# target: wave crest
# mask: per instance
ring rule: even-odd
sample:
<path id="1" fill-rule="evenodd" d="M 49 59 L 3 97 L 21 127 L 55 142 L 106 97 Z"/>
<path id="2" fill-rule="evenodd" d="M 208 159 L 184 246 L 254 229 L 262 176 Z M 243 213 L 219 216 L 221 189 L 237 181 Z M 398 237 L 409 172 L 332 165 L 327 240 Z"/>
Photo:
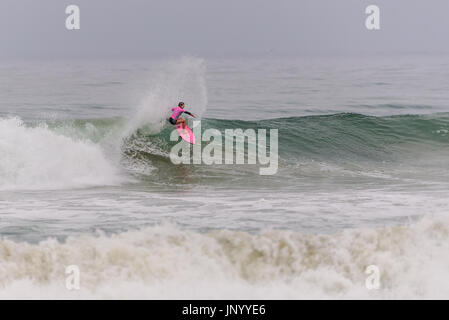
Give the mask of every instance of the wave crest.
<path id="1" fill-rule="evenodd" d="M 46 124 L 35 127 L 28 127 L 18 118 L 3 119 L 0 122 L 0 189 L 6 190 L 23 189 L 50 189 L 119 184 L 122 180 L 119 172 L 108 160 L 100 147 L 89 140 L 78 140 L 51 131 Z"/>

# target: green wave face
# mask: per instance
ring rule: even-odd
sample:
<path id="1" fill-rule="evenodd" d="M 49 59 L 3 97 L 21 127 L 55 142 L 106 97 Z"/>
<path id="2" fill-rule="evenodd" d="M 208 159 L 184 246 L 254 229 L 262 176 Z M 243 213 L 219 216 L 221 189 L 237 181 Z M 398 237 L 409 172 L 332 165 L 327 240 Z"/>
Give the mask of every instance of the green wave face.
<path id="1" fill-rule="evenodd" d="M 349 176 L 359 178 L 361 173 L 372 175 L 387 175 L 401 178 L 412 175 L 434 176 L 435 179 L 446 179 L 448 175 L 446 161 L 449 156 L 449 114 L 417 115 L 407 115 L 384 117 L 376 117 L 348 113 L 328 115 L 301 117 L 281 118 L 258 121 L 224 120 L 220 119 L 202 119 L 201 124 L 202 132 L 211 128 L 219 130 L 223 136 L 223 149 L 225 129 L 268 129 L 278 129 L 279 169 L 276 177 L 272 177 L 271 182 L 278 179 L 281 186 L 288 179 L 309 179 L 310 182 L 331 177 L 342 177 Z M 216 181 L 222 183 L 226 180 L 230 182 L 240 179 L 239 183 L 257 184 L 261 178 L 258 173 L 259 166 L 249 165 L 228 166 L 224 165 L 202 165 L 181 166 L 172 164 L 169 157 L 170 150 L 177 142 L 169 141 L 173 127 L 167 124 L 160 132 L 154 133 L 151 127 L 146 126 L 133 130 L 131 134 L 123 135 L 127 124 L 127 118 L 110 118 L 89 120 L 59 121 L 46 124 L 53 130 L 76 139 L 88 139 L 102 146 L 120 159 L 120 165 L 139 177 L 151 182 L 176 183 L 188 177 L 188 183 Z M 440 168 L 438 172 L 429 172 L 426 167 Z M 208 143 L 202 142 L 203 149 Z"/>
<path id="2" fill-rule="evenodd" d="M 217 129 L 224 135 L 226 129 L 268 129 L 277 129 L 279 133 L 279 154 L 281 158 L 290 159 L 300 157 L 307 157 L 319 159 L 341 159 L 382 160 L 396 153 L 411 153 L 418 148 L 428 148 L 447 149 L 449 145 L 449 114 L 428 115 L 424 116 L 414 115 L 383 117 L 376 117 L 345 113 L 332 115 L 284 118 L 256 121 L 248 121 L 209 119 L 202 119 L 202 131 L 212 128 Z M 147 135 L 145 127 L 136 131 L 136 138 L 151 141 L 167 141 L 166 147 L 172 145 L 169 141 L 170 127 L 166 127 L 163 131 L 155 135 Z"/>

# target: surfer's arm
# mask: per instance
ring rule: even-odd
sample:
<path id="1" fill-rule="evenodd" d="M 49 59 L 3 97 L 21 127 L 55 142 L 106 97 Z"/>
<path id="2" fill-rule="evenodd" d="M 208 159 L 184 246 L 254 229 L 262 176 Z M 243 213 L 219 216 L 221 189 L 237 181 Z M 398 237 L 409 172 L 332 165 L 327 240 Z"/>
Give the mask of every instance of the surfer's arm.
<path id="1" fill-rule="evenodd" d="M 185 111 L 183 112 L 193 117 L 195 117 L 193 114 L 187 111 Z"/>

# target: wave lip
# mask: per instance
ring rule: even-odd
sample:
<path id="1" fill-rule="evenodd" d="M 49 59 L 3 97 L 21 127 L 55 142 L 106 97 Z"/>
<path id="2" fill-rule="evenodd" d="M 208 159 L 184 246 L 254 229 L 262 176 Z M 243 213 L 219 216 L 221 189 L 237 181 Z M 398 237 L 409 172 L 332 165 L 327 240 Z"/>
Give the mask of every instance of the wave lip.
<path id="1" fill-rule="evenodd" d="M 88 140 L 78 140 L 62 135 L 50 130 L 45 124 L 35 127 L 27 127 L 20 118 L 1 118 L 0 123 L 0 189 L 4 190 L 29 189 L 53 189 L 120 184 L 122 180 L 119 170 L 109 162 L 100 146 Z"/>

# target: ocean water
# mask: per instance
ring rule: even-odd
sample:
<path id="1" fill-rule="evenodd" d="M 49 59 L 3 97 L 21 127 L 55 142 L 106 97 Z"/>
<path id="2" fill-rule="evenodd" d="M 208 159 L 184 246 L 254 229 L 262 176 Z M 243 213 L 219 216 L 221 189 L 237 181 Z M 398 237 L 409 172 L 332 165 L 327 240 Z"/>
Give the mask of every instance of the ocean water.
<path id="1" fill-rule="evenodd" d="M 269 299 L 330 298 L 394 299 L 401 298 L 449 298 L 449 103 L 449 56 L 408 56 L 404 57 L 208 59 L 187 56 L 169 60 L 43 61 L 1 61 L 0 66 L 0 298 L 265 298 Z M 213 128 L 223 133 L 227 129 L 278 129 L 278 169 L 275 175 L 259 175 L 260 165 L 174 165 L 168 156 L 173 145 L 166 119 L 170 109 L 181 100 L 201 121 L 202 130 Z M 80 290 L 66 289 L 66 268 L 76 264 L 80 270 Z M 370 290 L 364 285 L 369 275 L 364 271 L 372 264 L 380 269 L 380 289 Z"/>

